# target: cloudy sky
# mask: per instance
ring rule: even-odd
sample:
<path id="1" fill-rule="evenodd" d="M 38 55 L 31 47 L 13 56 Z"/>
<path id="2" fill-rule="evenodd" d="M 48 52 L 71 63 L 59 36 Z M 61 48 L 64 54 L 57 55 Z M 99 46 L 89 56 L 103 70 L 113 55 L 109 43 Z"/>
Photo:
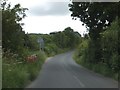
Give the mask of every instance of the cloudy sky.
<path id="1" fill-rule="evenodd" d="M 81 22 L 78 20 L 72 20 L 72 17 L 70 16 L 71 12 L 70 13 L 68 5 L 70 2 L 70 0 L 7 0 L 13 5 L 18 4 L 16 3 L 20 3 L 22 7 L 27 8 L 30 10 L 26 11 L 27 17 L 22 21 L 26 24 L 23 27 L 24 31 L 29 33 L 40 33 L 49 34 L 50 32 L 59 31 L 63 31 L 66 27 L 70 27 L 76 31 L 77 31 L 82 34 L 86 32 L 86 30 L 85 26 L 82 26 L 82 22 Z"/>

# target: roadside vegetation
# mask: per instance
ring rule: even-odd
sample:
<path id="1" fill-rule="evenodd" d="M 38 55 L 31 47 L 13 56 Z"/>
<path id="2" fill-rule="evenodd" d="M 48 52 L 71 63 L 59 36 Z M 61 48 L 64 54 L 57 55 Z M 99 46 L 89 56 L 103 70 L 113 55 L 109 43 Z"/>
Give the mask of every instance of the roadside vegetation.
<path id="1" fill-rule="evenodd" d="M 69 50 L 71 50 L 78 46 L 79 43 L 81 39 L 80 40 L 81 36 L 78 32 L 74 32 L 74 30 L 70 27 L 65 28 L 63 31 L 56 32 L 52 32 L 49 34 L 32 34 L 32 33 L 28 35 L 31 37 L 35 38 L 36 41 L 38 38 L 43 38 L 44 42 L 44 50 L 47 56 L 53 56 L 57 54 L 65 52 Z"/>
<path id="2" fill-rule="evenodd" d="M 113 22 L 112 24 L 105 32 L 101 33 L 101 42 L 100 40 L 101 46 L 101 52 L 102 56 L 100 61 L 99 62 L 94 59 L 95 54 L 94 45 L 91 40 L 90 38 L 85 38 L 85 36 L 82 40 L 82 41 L 79 46 L 74 55 L 74 58 L 76 62 L 96 72 L 104 75 L 107 76 L 111 77 L 117 80 L 118 80 L 119 63 L 118 59 L 119 57 L 117 49 L 118 47 L 117 41 L 118 35 L 118 31 L 120 28 L 117 21 Z"/>
<path id="3" fill-rule="evenodd" d="M 25 11 L 29 9 L 25 8 L 22 8 L 20 4 L 18 4 L 11 8 L 11 5 L 4 0 L 3 0 L 1 5 L 2 7 L 2 31 L 3 29 L 2 36 L 2 87 L 5 88 L 23 88 L 25 87 L 33 81 L 37 76 L 44 62 L 47 57 L 53 56 L 57 54 L 62 53 L 75 48 L 78 44 L 80 40 L 81 37 L 79 33 L 74 31 L 72 28 L 68 27 L 63 30 L 64 31 L 58 32 L 53 32 L 49 34 L 29 34 L 24 32 L 22 26 L 25 23 L 21 23 L 22 19 L 24 19 L 26 16 Z M 41 51 L 40 44 L 38 43 L 38 39 L 41 38 L 44 40 L 44 46 Z"/>
<path id="4" fill-rule="evenodd" d="M 37 60 L 36 60 L 33 62 L 28 61 L 30 62 L 25 61 L 25 59 L 21 58 L 18 56 L 15 55 L 17 54 L 8 53 L 4 55 L 8 55 L 7 57 L 3 57 L 3 62 L 2 66 L 3 64 L 2 71 L 3 69 L 2 76 L 2 87 L 5 88 L 22 88 L 29 84 L 29 83 L 35 79 L 38 74 L 40 69 L 41 69 L 41 67 L 44 62 L 45 58 L 46 58 L 44 53 L 39 51 L 37 52 L 35 52 L 37 55 Z M 33 52 L 31 52 L 33 53 L 35 53 Z"/>
<path id="5" fill-rule="evenodd" d="M 29 34 L 24 32 L 22 26 L 25 24 L 20 22 L 26 17 L 25 11 L 29 9 L 25 8 L 22 8 L 20 4 L 18 4 L 11 8 L 11 5 L 4 0 L 2 0 L 2 5 L 1 3 L 2 9 L 2 42 L 2 87 L 5 88 L 23 88 L 25 87 L 32 81 L 36 78 L 46 58 L 61 53 L 74 49 L 77 47 L 74 57 L 75 61 L 80 64 L 94 71 L 113 78 L 117 80 L 118 80 L 119 75 L 119 71 L 120 65 L 119 66 L 120 60 L 119 61 L 120 55 L 120 42 L 119 38 L 120 34 L 120 21 L 118 13 L 118 8 L 120 4 L 120 3 L 96 3 L 74 2 L 71 4 L 69 4 L 70 10 L 72 12 L 71 16 L 75 19 L 80 18 L 80 19 L 87 28 L 89 32 L 88 34 L 84 34 L 83 38 L 79 33 L 74 31 L 71 27 L 67 27 L 62 31 L 56 32 L 52 32 L 49 34 L 39 34 L 29 33 Z M 40 45 L 37 40 L 40 38 L 42 38 L 44 42 L 44 46 L 41 51 L 40 49 Z"/>
<path id="6" fill-rule="evenodd" d="M 119 46 L 120 40 L 119 41 L 120 33 L 120 21 L 118 13 L 118 7 L 120 6 L 120 2 L 105 2 L 97 2 L 89 3 L 91 2 L 84 3 L 86 2 L 82 2 L 76 3 L 78 2 L 74 2 L 71 4 L 69 4 L 70 10 L 72 12 L 71 16 L 75 19 L 79 18 L 88 29 L 89 33 L 84 35 L 83 39 L 82 37 L 82 43 L 81 41 L 74 55 L 74 58 L 76 62 L 83 66 L 96 72 L 104 75 L 116 79 L 114 80 L 118 80 L 119 76 L 120 64 L 120 44 Z"/>
<path id="7" fill-rule="evenodd" d="M 29 9 L 25 8 L 22 8 L 20 5 L 20 4 L 15 5 L 12 9 L 10 4 L 9 4 L 5 1 L 3 1 L 1 5 L 2 7 L 2 31 L 3 29 L 2 36 L 3 36 L 2 39 L 2 87 L 5 88 L 22 88 L 26 86 L 28 84 L 35 79 L 39 72 L 40 68 L 41 68 L 43 63 L 46 58 L 46 57 L 45 53 L 39 50 L 40 49 L 36 47 L 35 44 L 38 44 L 33 40 L 35 39 L 31 39 L 27 34 L 26 35 L 22 28 L 23 23 L 21 23 L 21 20 L 26 17 L 25 11 Z"/>

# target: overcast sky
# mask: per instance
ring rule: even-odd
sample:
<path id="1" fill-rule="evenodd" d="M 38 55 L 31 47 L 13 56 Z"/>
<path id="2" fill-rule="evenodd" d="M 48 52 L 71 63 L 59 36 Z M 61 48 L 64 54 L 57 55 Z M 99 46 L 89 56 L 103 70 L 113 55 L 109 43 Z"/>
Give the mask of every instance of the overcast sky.
<path id="1" fill-rule="evenodd" d="M 12 5 L 16 5 L 14 4 L 20 3 L 22 7 L 27 8 L 30 10 L 26 11 L 27 17 L 22 21 L 26 24 L 23 26 L 23 30 L 27 33 L 27 32 L 30 33 L 38 33 L 49 34 L 50 32 L 59 31 L 63 31 L 66 27 L 70 27 L 76 31 L 77 31 L 82 34 L 85 32 L 86 32 L 86 30 L 85 26 L 82 26 L 82 22 L 81 22 L 78 20 L 72 20 L 72 17 L 70 16 L 71 12 L 70 13 L 68 5 L 70 2 L 70 0 L 8 0 Z"/>

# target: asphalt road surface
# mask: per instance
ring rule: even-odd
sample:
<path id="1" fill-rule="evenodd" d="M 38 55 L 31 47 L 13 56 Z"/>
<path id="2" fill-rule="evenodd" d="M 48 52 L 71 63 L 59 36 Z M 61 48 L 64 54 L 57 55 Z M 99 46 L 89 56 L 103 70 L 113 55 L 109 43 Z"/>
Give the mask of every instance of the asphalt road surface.
<path id="1" fill-rule="evenodd" d="M 29 88 L 118 88 L 118 82 L 109 78 L 103 76 L 99 74 L 93 72 L 75 63 L 76 62 L 72 59 L 73 51 L 69 52 L 62 54 L 57 55 L 53 57 L 47 59 L 43 66 L 41 71 L 40 71 L 39 75 L 36 79 L 36 80 L 32 82 L 29 86 L 26 87 Z"/>

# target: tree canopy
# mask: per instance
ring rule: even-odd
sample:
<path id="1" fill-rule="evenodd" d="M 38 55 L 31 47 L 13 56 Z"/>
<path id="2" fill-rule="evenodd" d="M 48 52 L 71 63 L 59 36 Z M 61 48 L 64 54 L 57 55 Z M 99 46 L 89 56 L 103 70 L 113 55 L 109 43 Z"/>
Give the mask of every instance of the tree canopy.
<path id="1" fill-rule="evenodd" d="M 116 17 L 117 15 L 118 17 L 118 11 L 119 13 L 118 9 L 120 5 L 120 1 L 119 3 L 117 2 L 72 2 L 72 4 L 69 4 L 70 9 L 68 9 L 72 12 L 71 17 L 72 15 L 73 19 L 75 19 L 79 18 L 81 22 L 82 21 L 84 26 L 84 23 L 89 30 L 90 37 L 93 39 L 99 38 L 99 33 L 106 29 Z"/>
<path id="2" fill-rule="evenodd" d="M 2 7 L 2 45 L 5 51 L 8 50 L 12 50 L 10 51 L 15 52 L 19 53 L 18 52 L 22 47 L 23 45 L 24 47 L 25 39 L 24 41 L 25 36 L 25 32 L 23 30 L 22 32 L 22 27 L 23 23 L 19 22 L 26 16 L 25 11 L 29 9 L 25 8 L 22 8 L 20 5 L 20 4 L 15 5 L 12 9 L 10 4 L 9 4 L 4 0 L 3 1 L 1 5 Z"/>

